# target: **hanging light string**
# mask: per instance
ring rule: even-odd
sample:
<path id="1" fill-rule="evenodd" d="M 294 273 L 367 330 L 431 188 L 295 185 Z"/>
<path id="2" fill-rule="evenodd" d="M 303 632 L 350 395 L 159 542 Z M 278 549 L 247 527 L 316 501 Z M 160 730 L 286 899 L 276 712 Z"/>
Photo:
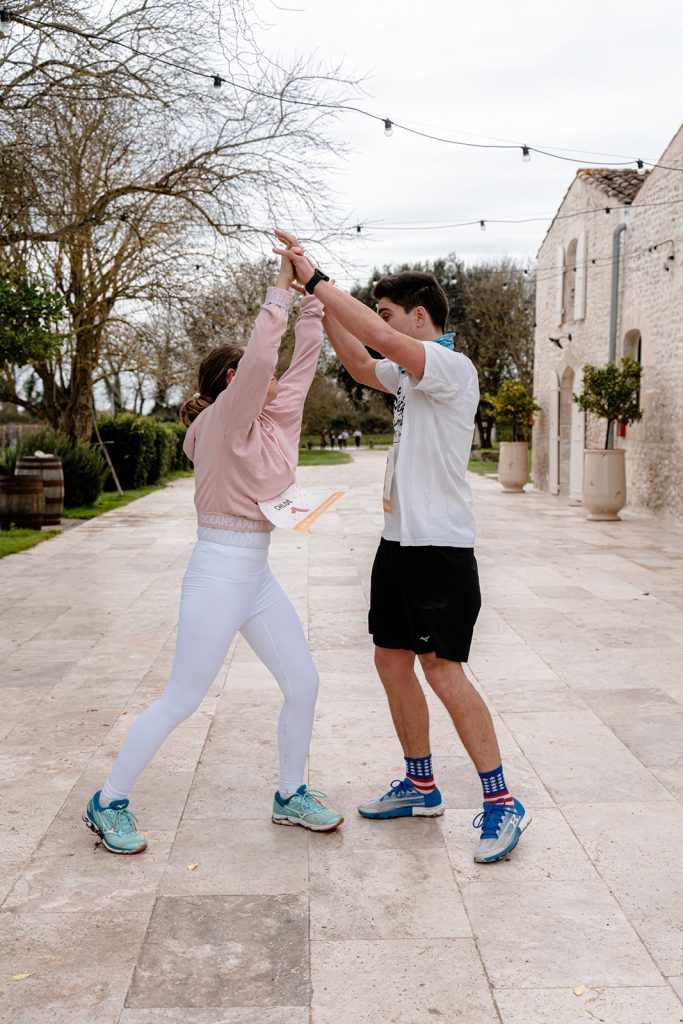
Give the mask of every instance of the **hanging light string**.
<path id="1" fill-rule="evenodd" d="M 675 258 L 675 244 L 680 244 L 682 240 L 665 239 L 632 251 L 621 253 L 618 257 L 614 257 L 611 253 L 586 259 L 573 264 L 558 264 L 547 266 L 542 266 L 536 270 L 524 270 L 524 273 L 533 276 L 537 282 L 557 277 L 560 270 L 576 272 L 580 270 L 599 270 L 608 268 L 616 262 L 629 260 L 642 257 L 657 252 L 663 245 L 671 245 L 671 251 L 667 257 L 666 262 L 673 262 Z"/>
<path id="2" fill-rule="evenodd" d="M 601 167 L 605 162 L 576 157 L 562 153 L 583 153 L 587 150 L 572 150 L 560 147 L 547 147 L 543 148 L 525 143 L 473 142 L 433 134 L 350 104 L 327 101 L 303 100 L 287 96 L 287 103 L 314 109 L 326 109 L 331 111 L 355 113 L 383 124 L 385 136 L 391 137 L 394 129 L 422 138 L 448 145 L 479 150 L 520 150 L 524 162 L 530 162 L 531 153 L 576 164 L 588 164 Z M 147 53 L 130 43 L 93 32 L 79 30 L 79 35 L 95 42 L 123 47 L 133 54 L 193 76 L 212 82 L 214 88 L 219 89 L 225 84 L 259 98 L 282 102 L 282 96 L 244 84 L 216 73 L 203 71 L 178 62 L 168 57 Z M 615 167 L 636 167 L 638 173 L 644 174 L 647 168 L 683 172 L 683 167 L 674 167 L 638 157 L 611 164 Z M 55 28 L 54 24 L 11 14 L 8 9 L 3 7 L 7 21 L 13 20 L 30 28 Z"/>

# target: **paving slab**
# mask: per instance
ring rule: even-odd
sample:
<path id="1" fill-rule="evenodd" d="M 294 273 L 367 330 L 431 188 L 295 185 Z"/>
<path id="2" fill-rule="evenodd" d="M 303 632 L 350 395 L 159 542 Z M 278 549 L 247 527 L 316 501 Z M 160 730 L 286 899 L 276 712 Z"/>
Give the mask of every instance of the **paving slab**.
<path id="1" fill-rule="evenodd" d="M 172 662 L 180 584 L 195 534 L 191 481 L 185 480 L 0 563 L 0 813 L 4 827 L 0 879 L 0 997 L 13 1024 L 374 1024 L 589 1024 L 679 1024 L 683 1017 L 683 880 L 679 852 L 683 838 L 683 528 L 661 523 L 627 515 L 617 524 L 585 522 L 581 510 L 539 493 L 504 494 L 491 479 L 472 478 L 479 529 L 478 555 L 484 602 L 467 671 L 492 708 L 510 785 L 530 807 L 533 821 L 513 857 L 496 865 L 474 865 L 472 820 L 480 805 L 479 781 L 443 709 L 429 693 L 435 771 L 448 807 L 443 818 L 369 822 L 355 814 L 356 803 L 382 791 L 404 768 L 366 633 L 370 571 L 381 523 L 382 453 L 361 451 L 350 465 L 304 468 L 300 481 L 317 488 L 345 488 L 348 494 L 306 534 L 275 533 L 270 562 L 302 618 L 322 681 L 308 776 L 346 814 L 343 829 L 326 836 L 272 826 L 269 809 L 277 779 L 278 685 L 239 637 L 200 709 L 168 739 L 136 787 L 133 804 L 152 843 L 140 858 L 109 855 L 79 821 L 84 802 L 103 782 L 131 722 L 162 691 Z"/>

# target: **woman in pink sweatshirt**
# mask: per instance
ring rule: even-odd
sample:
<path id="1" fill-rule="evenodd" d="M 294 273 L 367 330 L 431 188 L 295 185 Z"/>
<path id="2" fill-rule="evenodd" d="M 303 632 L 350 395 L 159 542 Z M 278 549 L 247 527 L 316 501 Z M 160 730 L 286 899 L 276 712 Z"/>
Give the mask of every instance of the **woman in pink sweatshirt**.
<path id="1" fill-rule="evenodd" d="M 104 788 L 93 795 L 82 817 L 89 828 L 100 835 L 107 850 L 127 855 L 145 850 L 148 840 L 137 829 L 128 798 L 134 783 L 172 730 L 198 707 L 222 665 L 235 634 L 239 631 L 277 680 L 284 698 L 278 726 L 280 777 L 271 815 L 276 823 L 300 825 L 315 831 L 330 831 L 343 823 L 342 815 L 325 805 L 303 782 L 319 680 L 297 613 L 267 565 L 271 526 L 257 503 L 277 496 L 294 482 L 304 401 L 314 375 L 323 340 L 321 303 L 311 295 L 302 299 L 291 365 L 279 381 L 274 377 L 280 343 L 287 324 L 293 274 L 290 261 L 283 259 L 276 287 L 268 289 L 246 350 L 228 344 L 210 352 L 199 367 L 199 391 L 181 408 L 181 416 L 189 428 L 184 447 L 195 466 L 195 501 L 198 519 L 198 538 L 183 581 L 175 656 L 170 678 L 162 695 L 138 719 L 129 732 Z"/>

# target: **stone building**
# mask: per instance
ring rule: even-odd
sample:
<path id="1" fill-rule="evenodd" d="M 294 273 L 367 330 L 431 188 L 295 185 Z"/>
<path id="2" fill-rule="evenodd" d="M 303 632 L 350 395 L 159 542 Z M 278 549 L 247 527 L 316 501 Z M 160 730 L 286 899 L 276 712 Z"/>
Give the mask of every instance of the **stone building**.
<path id="1" fill-rule="evenodd" d="M 683 518 L 683 249 L 683 126 L 652 170 L 598 168 L 578 170 L 538 252 L 534 385 L 535 398 L 540 407 L 533 433 L 533 475 L 535 486 L 577 504 L 581 500 L 584 447 L 604 447 L 606 424 L 581 412 L 571 396 L 580 392 L 584 364 L 607 364 L 611 350 L 617 361 L 626 354 L 639 359 L 644 367 L 641 390 L 642 421 L 620 432 L 615 444 L 626 449 L 628 507 Z"/>

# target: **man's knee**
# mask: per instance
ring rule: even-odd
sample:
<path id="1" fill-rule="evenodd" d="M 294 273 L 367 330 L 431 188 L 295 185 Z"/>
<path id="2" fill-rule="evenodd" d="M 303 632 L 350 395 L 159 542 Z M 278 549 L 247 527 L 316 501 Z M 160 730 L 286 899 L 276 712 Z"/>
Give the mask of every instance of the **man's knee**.
<path id="1" fill-rule="evenodd" d="M 412 651 L 401 649 L 395 649 L 375 647 L 374 659 L 376 668 L 381 677 L 406 674 L 413 669 L 415 655 Z"/>
<path id="2" fill-rule="evenodd" d="M 426 679 L 430 686 L 437 694 L 442 690 L 456 688 L 463 684 L 468 682 L 460 663 L 437 657 L 433 651 L 418 655 Z"/>

